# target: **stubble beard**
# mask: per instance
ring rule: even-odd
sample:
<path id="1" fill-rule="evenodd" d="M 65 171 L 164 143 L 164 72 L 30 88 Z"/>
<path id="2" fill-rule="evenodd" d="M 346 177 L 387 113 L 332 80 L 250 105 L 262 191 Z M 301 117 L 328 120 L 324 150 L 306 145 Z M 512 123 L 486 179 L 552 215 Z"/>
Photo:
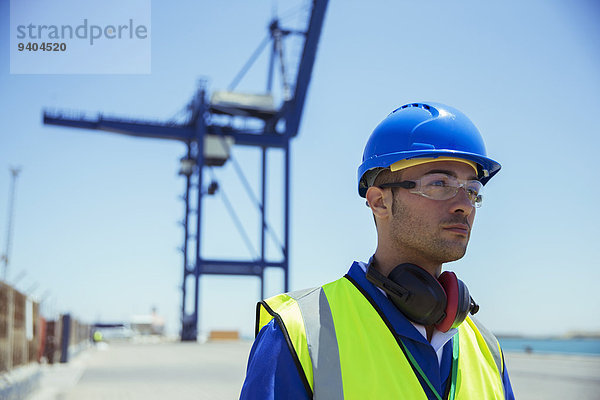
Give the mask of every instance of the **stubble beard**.
<path id="1" fill-rule="evenodd" d="M 393 205 L 393 219 L 390 226 L 391 232 L 391 238 L 396 248 L 401 252 L 406 253 L 407 251 L 420 256 L 432 262 L 441 264 L 458 260 L 465 255 L 469 238 L 465 239 L 446 239 L 441 237 L 439 223 L 433 226 L 422 217 L 411 212 L 408 207 L 394 196 Z M 440 221 L 440 223 L 466 223 L 464 218 L 456 218 L 455 220 L 447 221 Z"/>

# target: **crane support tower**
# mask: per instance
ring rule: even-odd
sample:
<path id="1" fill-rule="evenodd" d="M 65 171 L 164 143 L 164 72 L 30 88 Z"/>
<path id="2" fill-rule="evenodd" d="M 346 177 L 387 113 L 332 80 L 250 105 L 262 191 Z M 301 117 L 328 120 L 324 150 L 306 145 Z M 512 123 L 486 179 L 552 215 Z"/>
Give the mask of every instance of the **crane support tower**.
<path id="1" fill-rule="evenodd" d="M 108 118 L 100 114 L 95 118 L 61 112 L 43 111 L 44 124 L 105 131 L 138 137 L 175 140 L 185 143 L 187 150 L 181 161 L 180 174 L 185 177 L 185 215 L 182 224 L 184 228 L 182 301 L 181 306 L 181 341 L 196 341 L 198 334 L 199 302 L 199 281 L 202 274 L 254 276 L 260 278 L 261 298 L 264 294 L 264 273 L 266 268 L 279 268 L 283 270 L 284 290 L 289 291 L 290 140 L 297 135 L 323 23 L 328 0 L 311 0 L 309 5 L 308 18 L 305 27 L 289 29 L 282 27 L 278 18 L 273 18 L 268 27 L 268 35 L 226 91 L 216 91 L 209 95 L 205 84 L 201 84 L 188 107 L 188 118 L 184 123 L 162 122 L 148 122 L 130 119 Z M 208 182 L 206 172 L 210 173 L 213 167 L 223 166 L 230 156 L 233 145 L 254 146 L 262 151 L 260 200 L 255 200 L 261 220 L 260 239 L 260 254 L 249 260 L 215 259 L 204 258 L 201 251 L 204 227 L 202 221 L 204 196 L 213 194 L 219 189 L 216 181 Z M 266 187 L 267 153 L 268 149 L 277 149 L 283 152 L 284 187 L 283 192 L 283 239 L 281 245 L 281 256 L 274 260 L 268 259 L 265 249 L 266 234 L 270 232 L 266 217 Z M 235 88 L 258 55 L 270 43 L 271 47 L 266 94 L 251 94 L 235 92 Z M 285 43 L 290 37 L 302 41 L 301 52 L 296 65 L 286 64 Z M 274 93 L 273 84 L 277 60 L 280 67 L 281 93 Z M 193 284 L 193 302 L 189 302 L 188 282 Z M 291 70 L 296 72 L 294 81 L 287 81 Z M 248 189 L 248 181 L 244 180 Z"/>

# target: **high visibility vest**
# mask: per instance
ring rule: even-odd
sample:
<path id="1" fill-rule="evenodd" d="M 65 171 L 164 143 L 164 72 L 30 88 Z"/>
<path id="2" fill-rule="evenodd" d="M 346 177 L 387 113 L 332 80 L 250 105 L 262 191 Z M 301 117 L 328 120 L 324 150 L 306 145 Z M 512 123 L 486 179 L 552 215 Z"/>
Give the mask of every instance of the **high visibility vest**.
<path id="1" fill-rule="evenodd" d="M 320 287 L 278 295 L 258 303 L 256 333 L 271 320 L 275 318 L 283 333 L 306 390 L 311 398 L 324 400 L 351 399 L 428 399 L 411 364 L 386 318 L 378 312 L 373 301 L 350 277 L 346 277 Z M 458 327 L 458 358 L 454 392 L 454 399 L 505 399 L 502 378 L 504 365 L 498 341 L 486 330 L 469 317 Z"/>

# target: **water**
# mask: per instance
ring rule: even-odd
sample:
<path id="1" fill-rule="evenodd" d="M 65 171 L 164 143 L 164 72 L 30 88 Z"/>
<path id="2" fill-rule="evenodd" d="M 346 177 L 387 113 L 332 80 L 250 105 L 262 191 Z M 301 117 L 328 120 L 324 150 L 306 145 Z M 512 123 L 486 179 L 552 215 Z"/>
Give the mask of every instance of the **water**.
<path id="1" fill-rule="evenodd" d="M 549 353 L 568 354 L 587 355 L 600 356 L 600 339 L 548 339 L 526 338 L 499 338 L 499 341 L 504 351 L 526 352 L 529 348 L 533 353 Z"/>

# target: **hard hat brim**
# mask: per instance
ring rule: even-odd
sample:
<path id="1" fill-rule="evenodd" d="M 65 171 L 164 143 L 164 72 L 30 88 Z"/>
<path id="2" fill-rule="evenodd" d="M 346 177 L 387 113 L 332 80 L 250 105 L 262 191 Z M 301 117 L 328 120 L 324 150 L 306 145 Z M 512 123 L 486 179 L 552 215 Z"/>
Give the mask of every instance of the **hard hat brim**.
<path id="1" fill-rule="evenodd" d="M 488 157 L 485 157 L 478 154 L 454 150 L 440 150 L 415 150 L 390 153 L 377 157 L 373 157 L 363 162 L 358 169 L 358 179 L 360 183 L 364 175 L 368 171 L 375 168 L 387 168 L 394 163 L 400 160 L 416 158 L 433 158 L 432 162 L 439 157 L 450 157 L 468 160 L 476 163 L 479 168 L 479 174 L 478 178 L 484 186 L 501 168 L 500 163 Z M 368 187 L 359 184 L 359 195 L 365 198 Z"/>

